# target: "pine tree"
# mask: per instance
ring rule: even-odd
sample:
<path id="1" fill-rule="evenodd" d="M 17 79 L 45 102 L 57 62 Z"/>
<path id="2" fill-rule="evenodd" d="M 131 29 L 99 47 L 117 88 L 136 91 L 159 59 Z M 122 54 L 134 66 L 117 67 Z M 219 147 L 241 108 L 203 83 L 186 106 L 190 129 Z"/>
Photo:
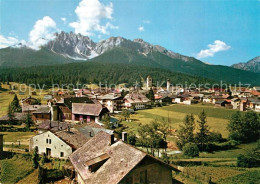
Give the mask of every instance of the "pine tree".
<path id="1" fill-rule="evenodd" d="M 11 102 L 11 106 L 12 112 L 21 112 L 22 111 L 21 107 L 19 103 L 19 100 L 16 94 L 15 95 L 13 101 Z"/>
<path id="2" fill-rule="evenodd" d="M 152 88 L 150 88 L 148 95 L 147 93 L 147 98 L 151 100 L 153 103 L 154 101 L 154 92 Z"/>
<path id="3" fill-rule="evenodd" d="M 38 147 L 35 147 L 33 151 L 32 158 L 32 162 L 33 166 L 35 169 L 38 168 L 39 164 L 38 162 L 39 158 L 38 151 Z"/>
<path id="4" fill-rule="evenodd" d="M 227 127 L 227 128 L 229 132 L 229 139 L 240 141 L 242 141 L 244 136 L 243 132 L 242 132 L 244 127 L 243 125 L 241 113 L 239 111 L 237 112 L 232 114 L 231 118 Z"/>
<path id="5" fill-rule="evenodd" d="M 9 104 L 8 109 L 8 117 L 9 121 L 12 121 L 14 117 L 14 114 L 11 107 L 11 104 Z"/>
<path id="6" fill-rule="evenodd" d="M 186 115 L 186 116 L 183 121 L 184 125 L 181 125 L 178 133 L 179 141 L 177 143 L 179 148 L 182 149 L 183 146 L 188 143 L 193 143 L 194 141 L 194 135 L 195 123 L 195 119 L 193 115 L 193 114 L 189 115 Z"/>
<path id="7" fill-rule="evenodd" d="M 110 116 L 107 114 L 105 114 L 102 121 L 103 121 L 104 127 L 104 128 L 109 129 L 111 129 L 110 120 Z"/>
<path id="8" fill-rule="evenodd" d="M 205 145 L 207 145 L 209 141 L 209 137 L 210 133 L 209 128 L 207 124 L 206 115 L 205 111 L 203 110 L 199 115 L 199 120 L 197 121 L 199 126 L 198 130 L 200 131 L 196 134 L 196 137 L 198 143 L 199 143 L 201 151 L 204 151 L 205 149 Z"/>
<path id="9" fill-rule="evenodd" d="M 25 125 L 26 123 L 26 128 L 28 131 L 33 123 L 31 116 L 31 113 L 30 115 L 29 110 L 26 117 Z"/>

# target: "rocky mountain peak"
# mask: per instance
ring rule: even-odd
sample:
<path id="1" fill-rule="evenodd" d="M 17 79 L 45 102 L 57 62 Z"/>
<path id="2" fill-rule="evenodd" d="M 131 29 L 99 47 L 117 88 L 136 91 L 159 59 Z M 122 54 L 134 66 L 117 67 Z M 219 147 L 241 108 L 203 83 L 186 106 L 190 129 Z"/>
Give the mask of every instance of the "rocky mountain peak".
<path id="1" fill-rule="evenodd" d="M 135 39 L 132 41 L 119 36 L 117 37 L 111 37 L 105 40 L 103 40 L 97 43 L 93 41 L 87 36 L 81 35 L 80 33 L 76 34 L 72 32 L 68 33 L 62 31 L 59 33 L 55 33 L 55 39 L 48 42 L 44 47 L 50 50 L 55 53 L 59 54 L 63 56 L 78 60 L 85 60 L 93 58 L 102 54 L 112 49 L 117 47 L 124 48 L 128 49 L 148 57 L 150 53 L 159 52 L 172 58 L 176 58 L 180 59 L 184 61 L 188 61 L 189 59 L 188 57 L 177 54 L 161 46 L 157 45 L 153 45 L 147 42 L 140 38 Z"/>
<path id="2" fill-rule="evenodd" d="M 232 67 L 238 69 L 240 69 L 253 72 L 258 73 L 260 73 L 260 56 L 259 56 L 257 57 L 256 57 L 248 61 L 249 62 L 241 63 L 233 64 Z"/>

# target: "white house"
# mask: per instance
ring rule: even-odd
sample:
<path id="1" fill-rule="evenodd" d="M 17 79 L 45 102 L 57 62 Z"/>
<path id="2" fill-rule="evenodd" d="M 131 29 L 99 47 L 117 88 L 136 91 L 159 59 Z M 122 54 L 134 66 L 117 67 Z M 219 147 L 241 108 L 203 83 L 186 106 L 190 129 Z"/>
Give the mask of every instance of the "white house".
<path id="1" fill-rule="evenodd" d="M 89 139 L 79 132 L 75 130 L 67 130 L 65 131 L 61 131 L 54 133 L 50 131 L 45 132 L 41 134 L 39 134 L 31 138 L 30 141 L 29 150 L 31 151 L 37 147 L 38 147 L 38 153 L 41 154 L 46 154 L 46 156 L 64 159 L 67 159 L 70 154 L 77 149 L 86 143 Z"/>
<path id="2" fill-rule="evenodd" d="M 128 94 L 126 95 L 124 100 L 125 104 L 126 109 L 127 108 L 131 108 L 133 107 L 138 110 L 140 109 L 144 109 L 147 108 L 147 105 L 151 105 L 151 101 L 144 95 L 136 93 L 132 94 Z"/>

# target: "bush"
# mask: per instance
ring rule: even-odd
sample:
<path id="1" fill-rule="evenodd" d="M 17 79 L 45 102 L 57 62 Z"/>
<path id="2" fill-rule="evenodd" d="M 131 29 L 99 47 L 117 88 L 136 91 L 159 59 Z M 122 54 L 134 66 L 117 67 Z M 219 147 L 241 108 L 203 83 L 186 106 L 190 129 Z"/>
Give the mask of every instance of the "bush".
<path id="1" fill-rule="evenodd" d="M 199 150 L 197 145 L 193 143 L 188 143 L 184 145 L 183 149 L 183 153 L 185 156 L 194 157 L 198 157 L 199 155 Z"/>
<path id="2" fill-rule="evenodd" d="M 259 160 L 257 160 L 253 157 L 251 157 L 247 155 L 242 155 L 240 154 L 237 158 L 237 166 L 240 167 L 249 168 L 256 167 L 260 166 L 260 164 Z"/>
<path id="3" fill-rule="evenodd" d="M 131 134 L 127 137 L 127 140 L 128 144 L 135 145 L 136 143 L 136 139 L 137 139 L 135 135 Z"/>
<path id="4" fill-rule="evenodd" d="M 220 132 L 210 132 L 210 135 L 209 140 L 212 142 L 222 142 L 223 140 L 222 136 Z"/>
<path id="5" fill-rule="evenodd" d="M 246 152 L 246 154 L 242 155 L 240 154 L 237 158 L 237 166 L 240 167 L 244 167 L 248 168 L 255 167 L 259 167 L 260 165 L 260 140 L 258 140 L 256 147 L 251 149 Z"/>

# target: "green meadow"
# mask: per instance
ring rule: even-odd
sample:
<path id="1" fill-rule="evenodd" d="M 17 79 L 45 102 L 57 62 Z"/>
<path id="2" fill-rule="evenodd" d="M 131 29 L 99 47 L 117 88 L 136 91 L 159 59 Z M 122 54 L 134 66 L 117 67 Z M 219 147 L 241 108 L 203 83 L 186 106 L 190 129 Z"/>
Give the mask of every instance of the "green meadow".
<path id="1" fill-rule="evenodd" d="M 226 128 L 229 120 L 231 116 L 237 110 L 233 110 L 222 108 L 216 107 L 212 105 L 205 105 L 199 104 L 193 105 L 189 105 L 173 104 L 173 105 L 161 107 L 157 107 L 152 109 L 140 110 L 135 114 L 131 115 L 131 122 L 123 122 L 123 124 L 127 125 L 131 131 L 136 132 L 140 124 L 146 124 L 150 122 L 155 119 L 161 120 L 162 118 L 170 120 L 170 125 L 172 129 L 178 129 L 180 124 L 182 124 L 184 117 L 188 114 L 193 114 L 197 121 L 198 117 L 198 114 L 204 110 L 207 115 L 207 121 L 209 126 L 212 131 L 220 132 L 224 138 L 228 138 L 228 132 Z"/>

